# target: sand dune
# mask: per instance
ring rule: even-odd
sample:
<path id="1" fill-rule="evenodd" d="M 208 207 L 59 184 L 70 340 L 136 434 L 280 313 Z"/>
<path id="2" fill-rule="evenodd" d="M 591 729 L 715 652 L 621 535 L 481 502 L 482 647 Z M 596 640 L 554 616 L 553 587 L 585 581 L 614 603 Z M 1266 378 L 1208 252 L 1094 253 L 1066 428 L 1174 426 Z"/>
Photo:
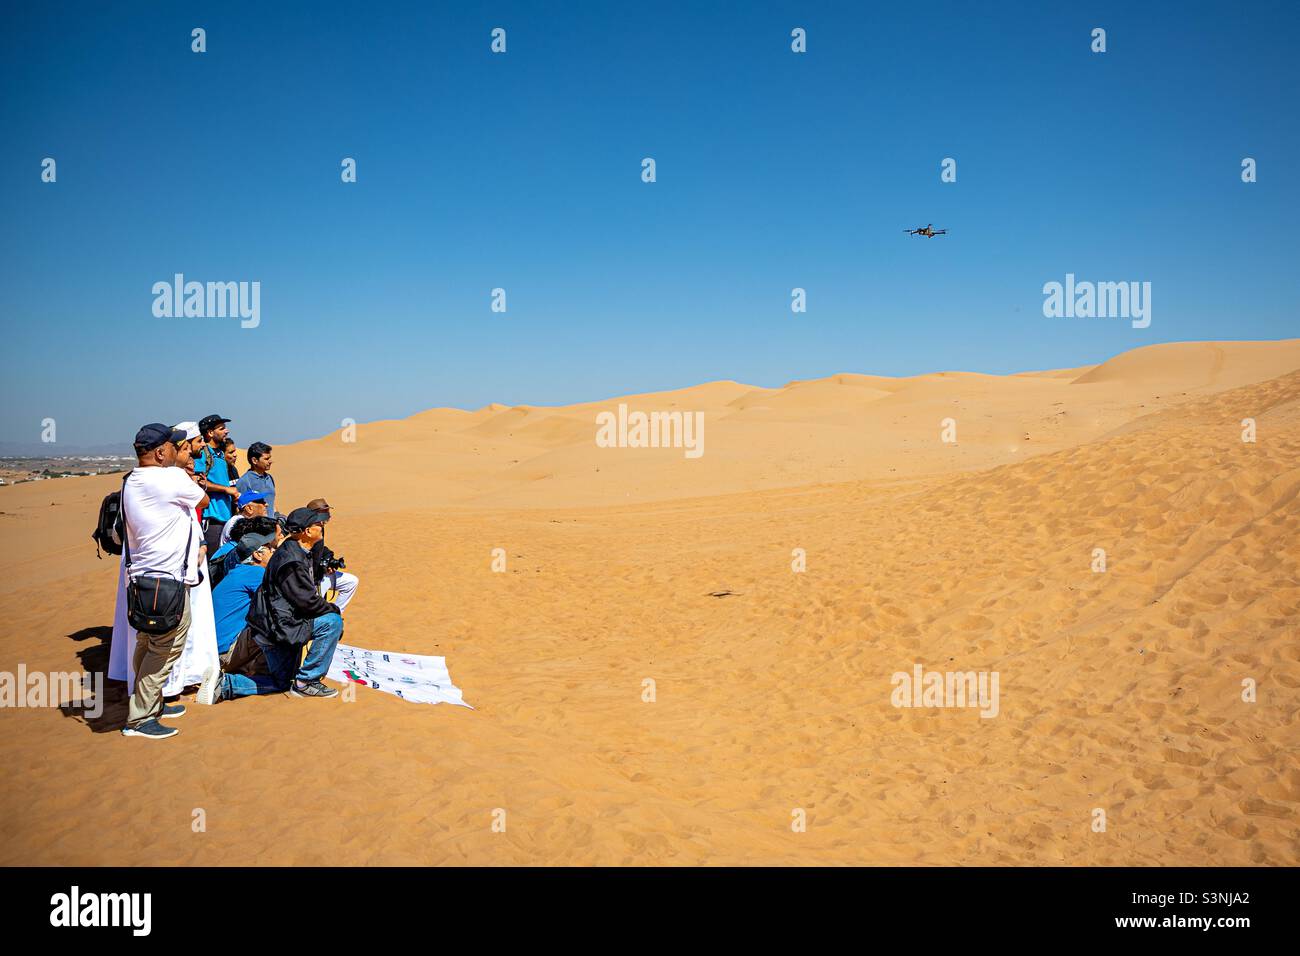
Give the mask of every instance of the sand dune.
<path id="1" fill-rule="evenodd" d="M 363 690 L 353 704 L 272 698 L 191 709 L 179 739 L 147 748 L 113 733 L 125 709 L 119 684 L 103 719 L 89 723 L 75 710 L 7 710 L 0 754 L 12 777 L 0 804 L 0 860 L 7 864 L 383 863 L 1296 865 L 1300 860 L 1300 730 L 1300 342 L 1188 343 L 1140 348 L 1097 366 L 1002 377 L 950 372 L 898 380 L 848 374 L 764 389 L 731 382 L 559 408 L 434 409 L 406 420 L 359 425 L 355 445 L 334 436 L 277 449 L 277 477 L 285 506 L 325 493 L 338 513 L 329 538 L 363 579 L 346 621 L 349 642 L 444 655 L 475 711 L 417 706 Z M 0 488 L 0 605 L 5 623 L 0 670 L 104 670 L 117 562 L 97 562 L 88 535 L 99 499 L 116 479 L 91 477 Z M 619 405 L 705 412 L 706 455 L 689 461 L 676 449 L 597 449 L 595 414 Z M 919 663 L 933 669 L 1000 673 L 1000 713 L 892 707 L 890 677 Z M 507 573 L 490 572 L 491 548 L 507 549 Z M 940 420 L 955 418 L 958 443 L 940 441 Z M 493 809 L 507 811 L 507 832 L 491 832 Z M 193 809 L 205 809 L 207 832 L 191 831 Z M 791 572 L 793 550 L 806 551 L 807 571 Z M 1256 421 L 1257 441 L 1241 441 L 1244 418 Z M 792 812 L 805 812 L 808 832 L 791 832 Z M 1245 679 L 1258 683 L 1258 701 L 1241 700 Z"/>
<path id="2" fill-rule="evenodd" d="M 1279 342 L 1216 342 L 1158 344 L 1126 352 L 1084 373 L 1074 380 L 1076 384 L 1116 382 L 1130 386 L 1176 385 L 1189 390 L 1222 389 L 1254 383 L 1285 374 L 1295 368 L 1300 352 L 1299 339 Z"/>
<path id="3" fill-rule="evenodd" d="M 1222 389 L 1263 381 L 1300 366 L 1300 340 L 1256 343 L 1177 343 L 1134 350 L 1093 368 L 1008 376 L 952 372 L 896 379 L 850 373 L 763 389 L 725 380 L 689 388 L 555 408 L 488 406 L 473 413 L 439 409 L 402 421 L 358 426 L 358 441 L 346 445 L 337 434 L 282 450 L 277 468 L 296 484 L 323 470 L 341 473 L 328 493 L 353 507 L 369 508 L 368 498 L 408 494 L 406 472 L 398 467 L 359 468 L 360 459 L 397 462 L 428 477 L 418 492 L 420 504 L 520 507 L 562 507 L 664 500 L 853 480 L 939 475 L 992 467 L 1096 439 L 1143 416 Z M 621 404 L 645 411 L 699 411 L 705 414 L 705 456 L 691 461 L 659 449 L 625 449 L 614 455 L 594 445 L 595 415 Z M 957 420 L 956 445 L 938 442 L 942 421 Z"/>

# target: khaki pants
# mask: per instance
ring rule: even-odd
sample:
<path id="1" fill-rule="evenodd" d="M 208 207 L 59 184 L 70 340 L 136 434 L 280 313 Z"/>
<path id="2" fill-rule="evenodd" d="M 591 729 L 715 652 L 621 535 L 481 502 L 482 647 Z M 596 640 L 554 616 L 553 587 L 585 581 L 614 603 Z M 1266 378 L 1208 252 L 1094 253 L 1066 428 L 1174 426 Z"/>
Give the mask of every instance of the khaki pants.
<path id="1" fill-rule="evenodd" d="M 136 684 L 129 702 L 127 726 L 133 728 L 160 716 L 163 708 L 162 689 L 172 668 L 183 652 L 191 621 L 190 594 L 186 586 L 183 614 L 177 628 L 163 634 L 150 634 L 137 631 L 137 643 L 134 655 L 134 665 Z"/>
<path id="2" fill-rule="evenodd" d="M 264 653 L 254 638 L 250 629 L 245 627 L 225 654 L 220 657 L 223 672 L 227 674 L 242 674 L 249 677 L 269 674 Z"/>

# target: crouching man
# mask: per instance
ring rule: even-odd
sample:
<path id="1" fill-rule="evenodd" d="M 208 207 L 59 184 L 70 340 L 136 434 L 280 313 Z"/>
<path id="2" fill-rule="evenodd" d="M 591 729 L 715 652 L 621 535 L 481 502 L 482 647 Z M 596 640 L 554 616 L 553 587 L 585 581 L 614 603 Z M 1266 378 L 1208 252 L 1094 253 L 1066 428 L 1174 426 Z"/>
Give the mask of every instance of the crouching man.
<path id="1" fill-rule="evenodd" d="M 287 516 L 285 525 L 288 537 L 268 560 L 262 580 L 247 613 L 248 636 L 262 652 L 267 677 L 228 673 L 202 685 L 199 700 L 205 703 L 242 696 L 287 691 L 295 697 L 335 698 L 339 692 L 320 681 L 327 673 L 344 628 L 338 608 L 321 597 L 314 577 L 310 551 L 321 538 L 329 514 L 300 507 Z M 311 643 L 304 659 L 303 646 Z"/>
<path id="2" fill-rule="evenodd" d="M 285 688 L 268 676 L 265 658 L 260 648 L 252 638 L 246 623 L 249 609 L 264 580 L 266 568 L 281 542 L 279 525 L 269 516 L 255 516 L 241 523 L 236 530 L 237 540 L 230 542 L 236 562 L 211 592 L 216 624 L 217 648 L 222 670 L 201 682 L 197 702 L 203 704 L 213 704 L 221 700 L 259 694 L 282 693 Z"/>

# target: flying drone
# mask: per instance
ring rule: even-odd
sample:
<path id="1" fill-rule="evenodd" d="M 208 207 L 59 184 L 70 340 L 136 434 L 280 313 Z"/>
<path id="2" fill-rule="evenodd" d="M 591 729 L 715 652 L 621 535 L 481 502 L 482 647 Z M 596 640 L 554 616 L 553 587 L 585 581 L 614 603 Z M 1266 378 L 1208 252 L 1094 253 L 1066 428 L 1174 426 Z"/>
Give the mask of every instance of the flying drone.
<path id="1" fill-rule="evenodd" d="M 927 224 L 926 226 L 915 229 L 903 230 L 910 235 L 918 235 L 930 238 L 941 235 L 948 234 L 946 229 L 937 230 L 933 229 L 933 224 Z"/>

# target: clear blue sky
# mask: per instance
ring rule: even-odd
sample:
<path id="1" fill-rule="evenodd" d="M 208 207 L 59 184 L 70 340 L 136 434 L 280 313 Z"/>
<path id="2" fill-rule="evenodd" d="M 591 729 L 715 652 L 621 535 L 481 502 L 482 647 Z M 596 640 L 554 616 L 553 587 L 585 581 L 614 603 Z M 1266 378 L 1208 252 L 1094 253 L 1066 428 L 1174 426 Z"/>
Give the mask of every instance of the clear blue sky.
<path id="1" fill-rule="evenodd" d="M 1298 336 L 1300 3 L 1190 3 L 367 3 L 12 4 L 0 44 L 0 238 L 3 402 L 0 441 L 38 441 L 42 418 L 56 418 L 61 444 L 127 443 L 139 423 L 227 415 L 237 440 L 295 441 L 356 421 L 405 416 L 428 407 L 566 403 L 727 378 L 765 385 L 846 371 L 899 375 L 950 369 L 1004 372 L 1090 363 L 1139 345 L 1181 340 Z M 1138 331 L 1122 320 L 1043 318 L 1041 286 L 1070 272 L 1082 279 L 1152 281 L 1153 325 Z M 233 319 L 155 319 L 150 288 L 178 271 L 192 279 L 261 281 L 261 327 L 242 331 Z M 932 221 L 952 234 L 934 241 L 903 236 L 902 229 Z M 490 289 L 507 289 L 508 314 L 489 311 Z M 1108 53 L 1090 53 L 1092 27 L 1108 30 Z M 358 183 L 340 183 L 342 157 L 358 160 Z M 808 313 L 790 313 L 793 286 L 807 288 Z M 508 53 L 491 55 L 489 32 L 508 30 Z M 208 53 L 191 53 L 190 29 L 207 29 Z M 789 51 L 793 27 L 807 28 L 808 53 Z M 958 182 L 940 183 L 942 158 L 958 160 Z M 1259 182 L 1241 183 L 1240 161 L 1257 159 Z M 58 183 L 40 182 L 40 161 L 57 159 Z M 640 161 L 655 157 L 659 182 L 641 183 Z"/>

